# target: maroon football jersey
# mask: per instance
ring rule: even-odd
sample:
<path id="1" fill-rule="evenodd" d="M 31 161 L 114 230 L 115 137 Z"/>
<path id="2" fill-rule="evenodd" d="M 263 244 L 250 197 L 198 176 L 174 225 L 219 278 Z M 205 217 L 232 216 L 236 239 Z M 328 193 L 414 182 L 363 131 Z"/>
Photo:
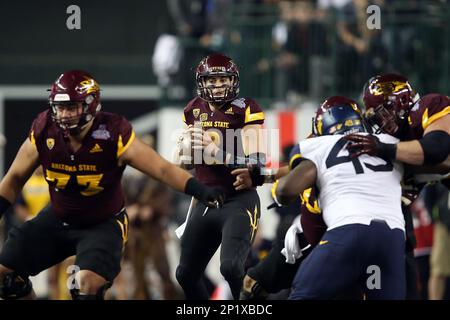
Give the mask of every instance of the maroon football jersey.
<path id="1" fill-rule="evenodd" d="M 244 157 L 242 142 L 239 130 L 248 125 L 264 123 L 264 114 L 259 106 L 254 100 L 245 98 L 239 98 L 227 103 L 219 109 L 213 112 L 211 110 L 208 103 L 200 98 L 196 97 L 188 103 L 184 109 L 184 114 L 183 121 L 188 125 L 193 125 L 200 122 L 204 130 L 206 130 L 213 140 L 221 149 L 234 155 Z M 234 192 L 233 182 L 235 181 L 235 177 L 231 173 L 232 170 L 223 164 L 208 164 L 204 163 L 195 165 L 196 173 L 196 177 L 203 183 L 210 186 L 221 186 L 225 191 Z"/>
<path id="2" fill-rule="evenodd" d="M 450 97 L 443 95 L 433 93 L 424 96 L 417 102 L 411 110 L 408 120 L 410 128 L 409 135 L 410 133 L 409 139 L 418 139 L 422 138 L 425 130 L 430 124 L 446 115 L 450 114 Z"/>
<path id="3" fill-rule="evenodd" d="M 63 133 L 52 120 L 50 112 L 46 111 L 39 114 L 32 124 L 29 136 L 30 141 L 36 146 L 45 177 L 48 183 L 53 211 L 61 220 L 70 224 L 83 225 L 91 225 L 107 219 L 122 210 L 124 206 L 124 197 L 121 183 L 121 179 L 125 166 L 118 166 L 118 159 L 131 143 L 135 136 L 131 126 L 127 120 L 119 115 L 103 112 L 98 112 L 89 131 L 85 137 L 79 150 L 73 153 L 68 140 L 64 138 Z"/>

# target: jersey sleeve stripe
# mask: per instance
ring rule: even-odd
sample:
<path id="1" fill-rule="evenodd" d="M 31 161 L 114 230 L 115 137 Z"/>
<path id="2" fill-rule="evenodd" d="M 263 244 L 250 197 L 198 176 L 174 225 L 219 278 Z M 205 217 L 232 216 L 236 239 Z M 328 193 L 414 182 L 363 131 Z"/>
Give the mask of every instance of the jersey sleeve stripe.
<path id="1" fill-rule="evenodd" d="M 244 122 L 246 123 L 254 121 L 263 120 L 265 119 L 265 116 L 263 112 L 259 112 L 251 114 L 250 107 L 247 107 L 245 113 L 245 118 Z"/>
<path id="2" fill-rule="evenodd" d="M 296 160 L 302 157 L 303 156 L 299 153 L 298 153 L 294 155 L 293 155 L 290 160 L 289 165 L 289 169 L 292 170 L 292 166 L 295 160 Z"/>
<path id="3" fill-rule="evenodd" d="M 184 112 L 182 116 L 182 120 L 185 124 L 186 122 L 186 118 Z"/>
<path id="4" fill-rule="evenodd" d="M 36 143 L 34 135 L 34 131 L 31 131 L 30 137 L 29 138 L 32 145 L 36 146 Z"/>
<path id="5" fill-rule="evenodd" d="M 434 114 L 430 117 L 428 117 L 428 107 L 425 111 L 422 117 L 422 125 L 424 131 L 430 124 L 431 124 L 435 121 L 445 116 L 446 115 L 450 114 L 450 106 L 448 106 L 439 112 Z"/>
<path id="6" fill-rule="evenodd" d="M 277 205 L 281 205 L 280 204 L 277 198 L 276 194 L 276 190 L 278 186 L 279 180 L 276 180 L 273 185 L 271 189 L 271 194 L 273 199 Z"/>
<path id="7" fill-rule="evenodd" d="M 124 147 L 122 140 L 122 136 L 120 134 L 118 140 L 117 157 L 118 158 L 126 151 L 133 141 L 135 137 L 135 133 L 136 132 L 132 131 L 131 135 L 128 141 Z"/>

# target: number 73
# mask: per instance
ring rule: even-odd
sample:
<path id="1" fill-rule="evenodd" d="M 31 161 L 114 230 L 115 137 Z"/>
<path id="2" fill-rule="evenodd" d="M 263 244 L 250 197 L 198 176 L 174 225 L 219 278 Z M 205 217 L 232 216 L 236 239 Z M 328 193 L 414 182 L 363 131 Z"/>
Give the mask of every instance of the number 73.
<path id="1" fill-rule="evenodd" d="M 104 174 L 98 174 L 96 175 L 77 175 L 76 178 L 78 185 L 88 187 L 84 190 L 80 193 L 85 196 L 91 196 L 101 192 L 104 188 L 99 185 L 102 178 Z M 60 189 L 64 189 L 67 185 L 70 179 L 71 175 L 52 171 L 47 169 L 46 172 L 46 179 L 47 181 L 56 183 L 56 188 Z"/>

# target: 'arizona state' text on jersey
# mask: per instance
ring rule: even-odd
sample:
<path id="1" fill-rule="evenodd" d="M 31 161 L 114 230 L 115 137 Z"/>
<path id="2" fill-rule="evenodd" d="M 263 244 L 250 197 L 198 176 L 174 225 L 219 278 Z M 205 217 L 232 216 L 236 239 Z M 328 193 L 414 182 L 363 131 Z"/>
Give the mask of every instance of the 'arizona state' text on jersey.
<path id="1" fill-rule="evenodd" d="M 83 140 L 80 148 L 76 152 L 72 151 L 68 140 L 64 137 L 62 132 L 52 120 L 50 112 L 46 111 L 39 114 L 32 124 L 29 136 L 30 141 L 36 146 L 45 177 L 48 183 L 53 211 L 61 220 L 70 224 L 83 225 L 90 225 L 103 221 L 120 212 L 124 206 L 124 197 L 121 182 L 122 174 L 125 166 L 118 166 L 118 159 L 133 141 L 135 135 L 129 122 L 123 116 L 104 112 L 98 112 L 89 131 Z"/>

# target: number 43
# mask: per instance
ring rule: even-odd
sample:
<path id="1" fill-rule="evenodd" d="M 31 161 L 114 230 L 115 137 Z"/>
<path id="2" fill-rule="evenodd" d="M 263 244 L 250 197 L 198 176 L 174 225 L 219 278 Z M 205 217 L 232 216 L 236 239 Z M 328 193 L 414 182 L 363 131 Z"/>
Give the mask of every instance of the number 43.
<path id="1" fill-rule="evenodd" d="M 338 140 L 331 150 L 329 155 L 326 160 L 326 164 L 327 168 L 333 167 L 333 166 L 348 162 L 352 162 L 355 169 L 356 174 L 360 174 L 364 173 L 364 169 L 358 157 L 353 159 L 349 156 L 338 156 L 339 152 L 344 148 L 347 143 L 347 141 L 343 139 Z M 374 165 L 364 162 L 364 166 L 369 169 L 376 172 L 388 172 L 393 171 L 393 165 L 391 161 L 386 161 L 386 164 L 382 165 Z"/>

